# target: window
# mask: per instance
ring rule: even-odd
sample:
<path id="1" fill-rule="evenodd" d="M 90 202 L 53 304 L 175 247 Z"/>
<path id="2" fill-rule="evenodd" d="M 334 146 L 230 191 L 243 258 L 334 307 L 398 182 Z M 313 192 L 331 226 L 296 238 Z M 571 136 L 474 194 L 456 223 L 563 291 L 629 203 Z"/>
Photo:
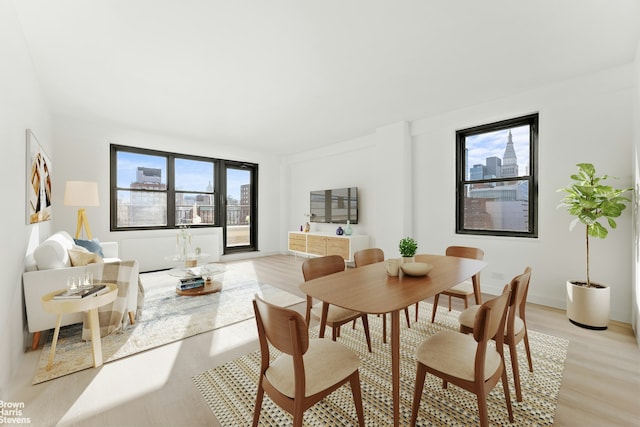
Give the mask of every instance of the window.
<path id="1" fill-rule="evenodd" d="M 256 250 L 257 223 L 248 219 L 257 217 L 257 165 L 217 159 L 122 146 L 111 144 L 111 231 L 169 228 L 175 228 L 187 224 L 192 227 L 224 227 L 224 250 Z M 245 175 L 242 185 L 232 185 L 226 171 L 231 168 L 241 168 Z M 229 224 L 233 225 L 233 238 L 229 234 Z M 227 245 L 227 237 L 234 243 Z"/>
<path id="2" fill-rule="evenodd" d="M 537 165 L 538 113 L 526 116 L 456 131 L 456 234 L 468 234 L 522 237 L 537 237 Z"/>

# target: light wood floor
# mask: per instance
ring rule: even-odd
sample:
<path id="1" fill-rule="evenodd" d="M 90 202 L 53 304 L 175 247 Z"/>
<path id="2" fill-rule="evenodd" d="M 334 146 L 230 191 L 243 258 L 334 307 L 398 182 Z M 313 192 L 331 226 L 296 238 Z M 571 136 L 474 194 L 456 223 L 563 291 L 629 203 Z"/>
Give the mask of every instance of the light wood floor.
<path id="1" fill-rule="evenodd" d="M 251 319 L 237 324 L 171 344 L 107 364 L 98 369 L 90 369 L 32 387 L 31 380 L 36 368 L 39 352 L 27 352 L 11 387 L 8 401 L 25 403 L 22 417 L 29 417 L 33 426 L 73 425 L 87 426 L 219 426 L 192 382 L 193 376 L 258 348 L 255 321 Z M 581 329 L 569 323 L 563 311 L 532 304 L 526 309 L 529 329 L 567 338 L 570 342 L 555 418 L 555 426 L 640 426 L 640 352 L 629 324 L 612 323 L 608 330 L 598 332 Z M 280 255 L 233 262 L 254 270 L 257 279 L 303 296 L 296 286 L 303 280 L 301 272 L 302 258 Z M 454 309 L 462 309 L 461 303 L 454 299 Z M 534 273 L 531 286 L 536 286 Z M 303 310 L 302 303 L 296 308 Z"/>

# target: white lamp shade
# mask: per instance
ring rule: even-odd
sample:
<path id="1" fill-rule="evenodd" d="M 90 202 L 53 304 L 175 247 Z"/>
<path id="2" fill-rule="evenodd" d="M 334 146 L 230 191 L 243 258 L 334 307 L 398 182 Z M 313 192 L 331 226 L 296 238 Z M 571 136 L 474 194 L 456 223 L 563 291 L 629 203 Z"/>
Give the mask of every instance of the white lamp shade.
<path id="1" fill-rule="evenodd" d="M 67 181 L 65 186 L 64 203 L 65 206 L 76 206 L 80 207 L 95 206 L 99 206 L 98 189 L 97 182 L 81 181 Z"/>

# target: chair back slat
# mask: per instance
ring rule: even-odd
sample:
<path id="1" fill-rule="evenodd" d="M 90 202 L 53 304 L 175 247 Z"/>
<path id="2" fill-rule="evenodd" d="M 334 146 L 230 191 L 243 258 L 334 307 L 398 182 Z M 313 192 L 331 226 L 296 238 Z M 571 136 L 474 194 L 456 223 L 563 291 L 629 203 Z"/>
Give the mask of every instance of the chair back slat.
<path id="1" fill-rule="evenodd" d="M 473 334 L 475 339 L 478 343 L 487 341 L 494 338 L 502 344 L 502 336 L 504 332 L 505 318 L 509 302 L 510 302 L 511 287 L 508 283 L 503 289 L 503 293 L 499 296 L 483 303 L 478 310 L 475 318 Z"/>
<path id="2" fill-rule="evenodd" d="M 253 304 L 261 342 L 261 348 L 263 348 L 263 339 L 272 344 L 275 348 L 286 354 L 293 355 L 295 350 L 297 341 L 302 354 L 306 352 L 309 345 L 309 341 L 306 323 L 303 318 L 298 312 L 272 304 L 262 299 L 256 294 Z"/>
<path id="3" fill-rule="evenodd" d="M 520 292 L 519 299 L 517 303 L 518 310 L 520 317 L 524 319 L 524 315 L 529 287 L 531 279 L 532 270 L 531 267 L 527 266 L 524 271 L 524 274 L 528 274 L 527 275 L 524 280 L 524 284 Z"/>
<path id="4" fill-rule="evenodd" d="M 306 259 L 302 265 L 302 270 L 305 282 L 307 281 L 345 270 L 345 266 L 344 259 L 339 255 L 331 255 L 327 256 Z"/>
<path id="5" fill-rule="evenodd" d="M 484 252 L 482 249 L 474 247 L 458 246 L 450 246 L 446 248 L 445 253 L 446 256 L 452 256 L 479 260 L 483 260 L 484 256 Z M 480 286 L 480 271 L 471 277 L 474 284 L 474 288 Z"/>
<path id="6" fill-rule="evenodd" d="M 446 248 L 445 255 L 472 259 L 483 260 L 484 254 L 483 250 L 479 248 L 474 247 L 458 246 L 450 246 Z"/>
<path id="7" fill-rule="evenodd" d="M 354 253 L 354 263 L 356 267 L 359 267 L 375 263 L 384 261 L 384 251 L 379 248 L 369 248 L 358 251 Z"/>
<path id="8" fill-rule="evenodd" d="M 513 330 L 515 326 L 515 318 L 519 313 L 520 306 L 525 302 L 525 298 L 528 288 L 530 278 L 531 270 L 528 266 L 524 273 L 523 273 L 514 277 L 510 283 L 511 293 L 506 324 L 509 334 L 513 334 Z"/>

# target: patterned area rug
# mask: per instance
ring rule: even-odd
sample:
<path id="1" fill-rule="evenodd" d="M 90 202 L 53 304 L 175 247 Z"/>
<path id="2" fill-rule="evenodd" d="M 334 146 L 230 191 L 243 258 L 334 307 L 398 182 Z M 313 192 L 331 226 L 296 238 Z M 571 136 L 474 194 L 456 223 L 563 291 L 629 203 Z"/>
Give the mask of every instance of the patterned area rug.
<path id="1" fill-rule="evenodd" d="M 505 345 L 505 355 L 515 420 L 514 424 L 509 423 L 501 382 L 494 388 L 488 399 L 490 425 L 537 426 L 552 426 L 569 341 L 529 330 L 534 368 L 534 373 L 529 372 L 523 343 L 518 346 L 518 356 L 524 402 L 516 402 L 508 349 Z M 254 352 L 194 377 L 193 381 L 221 425 L 250 425 L 253 414 L 260 363 L 259 352 Z M 381 317 L 369 316 L 373 353 L 368 353 L 361 323 L 353 330 L 343 326 L 339 341 L 357 352 L 361 361 L 360 374 L 366 426 L 392 425 L 391 374 L 390 347 L 381 341 Z M 477 402 L 474 395 L 452 385 L 443 390 L 438 378 L 427 373 L 417 425 L 432 426 L 456 426 L 479 425 Z M 458 328 L 458 312 L 439 309 L 434 325 L 430 323 L 431 304 L 420 303 L 420 321 L 407 328 L 401 315 L 401 396 L 400 425 L 409 425 L 416 369 L 415 349 L 424 338 L 439 331 Z M 358 425 L 350 387 L 344 386 L 305 412 L 304 426 L 347 426 Z M 272 402 L 265 393 L 260 420 L 262 426 L 291 425 L 292 418 Z M 311 329 L 310 335 L 316 337 L 318 333 L 317 327 Z"/>
<path id="2" fill-rule="evenodd" d="M 141 273 L 141 280 L 145 290 L 144 307 L 134 326 L 129 326 L 125 331 L 114 333 L 102 338 L 103 361 L 107 363 L 146 350 L 254 317 L 251 301 L 256 293 L 277 304 L 287 306 L 302 302 L 302 298 L 266 284 L 261 283 L 231 268 L 214 279 L 223 282 L 223 291 L 214 294 L 195 296 L 180 296 L 175 293 L 175 286 L 178 279 L 170 276 L 165 272 Z M 41 353 L 37 372 L 33 380 L 33 385 L 42 382 L 92 367 L 92 353 L 90 341 L 81 341 L 82 323 L 61 328 L 52 370 L 46 370 L 53 332 L 51 332 Z"/>

